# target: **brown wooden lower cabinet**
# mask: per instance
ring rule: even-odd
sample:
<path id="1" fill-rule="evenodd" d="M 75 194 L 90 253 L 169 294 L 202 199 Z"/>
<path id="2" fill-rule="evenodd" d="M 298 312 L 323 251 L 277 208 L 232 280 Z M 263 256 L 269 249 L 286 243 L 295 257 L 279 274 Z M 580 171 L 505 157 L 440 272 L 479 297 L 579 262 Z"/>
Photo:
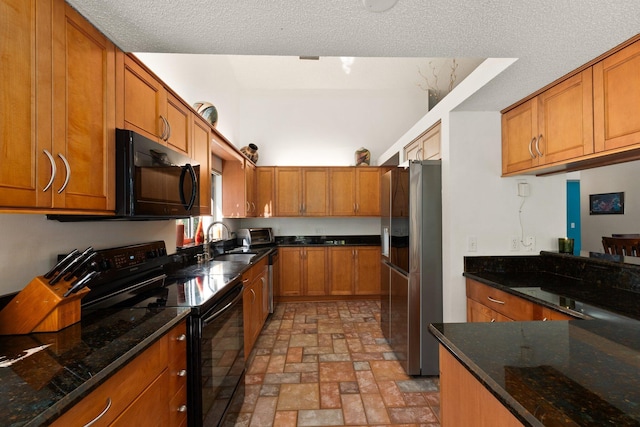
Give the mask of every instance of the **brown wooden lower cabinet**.
<path id="1" fill-rule="evenodd" d="M 244 283 L 243 300 L 244 343 L 245 360 L 248 358 L 258 337 L 261 332 L 268 313 L 268 308 L 265 312 L 265 300 L 268 296 L 268 272 L 267 257 L 263 259 L 246 272 L 244 273 L 242 278 Z"/>
<path id="2" fill-rule="evenodd" d="M 317 297 L 325 297 L 333 299 L 380 295 L 380 260 L 381 250 L 379 246 L 339 246 L 331 247 L 306 246 L 302 247 L 279 247 L 279 284 L 274 290 L 274 296 L 280 299 L 317 299 Z"/>
<path id="3" fill-rule="evenodd" d="M 147 425 L 151 422 L 155 426 L 180 426 L 186 419 L 186 376 L 175 366 L 183 366 L 186 370 L 186 323 L 183 321 L 157 341 L 55 421 L 51 426 L 85 425 L 95 420 L 94 426 L 118 426 Z M 175 408 L 170 405 L 171 400 L 176 402 Z"/>
<path id="4" fill-rule="evenodd" d="M 440 346 L 439 350 L 440 364 L 440 405 L 441 425 L 448 427 L 520 427 L 524 425 L 501 403 L 444 347 Z"/>
<path id="5" fill-rule="evenodd" d="M 552 320 L 569 320 L 577 318 L 545 306 L 540 305 L 512 294 L 504 292 L 498 289 L 470 279 L 466 279 L 467 305 L 467 322 L 521 321 L 541 320 L 545 321 Z"/>

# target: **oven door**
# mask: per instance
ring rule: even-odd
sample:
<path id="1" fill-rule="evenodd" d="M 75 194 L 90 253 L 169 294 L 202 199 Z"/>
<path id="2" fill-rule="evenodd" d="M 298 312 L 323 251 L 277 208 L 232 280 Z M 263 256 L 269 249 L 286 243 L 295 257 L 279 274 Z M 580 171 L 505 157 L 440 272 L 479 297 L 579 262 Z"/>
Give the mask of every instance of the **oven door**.
<path id="1" fill-rule="evenodd" d="M 224 418 L 232 415 L 229 409 L 232 398 L 237 397 L 242 401 L 240 394 L 244 392 L 243 384 L 245 371 L 243 309 L 242 298 L 244 285 L 240 282 L 212 308 L 202 315 L 191 317 L 192 330 L 190 334 L 192 341 L 190 363 L 191 393 L 189 426 L 218 426 Z"/>

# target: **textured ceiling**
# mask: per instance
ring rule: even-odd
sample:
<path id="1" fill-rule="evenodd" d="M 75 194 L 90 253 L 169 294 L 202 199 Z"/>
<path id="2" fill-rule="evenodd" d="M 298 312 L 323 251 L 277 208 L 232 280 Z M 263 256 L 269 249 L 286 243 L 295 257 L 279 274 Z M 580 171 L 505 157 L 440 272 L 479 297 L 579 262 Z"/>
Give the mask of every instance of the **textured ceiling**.
<path id="1" fill-rule="evenodd" d="M 534 0 L 526 2 L 509 0 L 400 0 L 394 8 L 382 13 L 372 13 L 366 10 L 361 0 L 145 0 L 67 0 L 125 51 L 139 52 L 194 53 L 253 55 L 294 55 L 377 57 L 519 57 L 519 61 L 462 105 L 465 110 L 500 110 L 636 34 L 640 29 L 640 0 Z"/>

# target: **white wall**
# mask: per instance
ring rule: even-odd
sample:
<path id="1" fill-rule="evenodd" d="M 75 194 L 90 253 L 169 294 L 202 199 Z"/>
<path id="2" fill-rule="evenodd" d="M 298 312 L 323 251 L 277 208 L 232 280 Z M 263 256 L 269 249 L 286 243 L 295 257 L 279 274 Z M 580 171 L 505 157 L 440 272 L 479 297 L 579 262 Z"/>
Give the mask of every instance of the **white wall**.
<path id="1" fill-rule="evenodd" d="M 67 253 L 76 248 L 81 251 L 90 246 L 101 249 L 130 244 L 147 242 L 157 240 L 164 240 L 169 253 L 174 253 L 176 244 L 175 221 L 138 221 L 134 222 L 116 221 L 69 223 L 47 220 L 45 215 L 0 214 L 0 234 L 4 238 L 0 250 L 0 295 L 18 291 L 28 284 L 33 277 L 44 274 L 55 264 L 58 254 Z"/>
<path id="2" fill-rule="evenodd" d="M 442 118 L 443 188 L 443 236 L 444 322 L 460 322 L 466 320 L 466 304 L 463 271 L 463 257 L 481 255 L 521 255 L 537 253 L 541 250 L 557 250 L 557 238 L 566 235 L 566 178 L 564 174 L 544 177 L 501 178 L 501 125 L 499 112 L 453 112 Z M 520 236 L 521 232 L 518 212 L 522 199 L 516 195 L 517 179 L 526 179 L 531 188 L 531 195 L 526 200 L 522 210 L 522 223 L 525 235 L 535 237 L 536 243 L 534 252 L 526 252 L 522 246 L 518 252 L 510 251 L 509 241 L 512 236 Z M 469 235 L 477 238 L 477 252 L 467 252 Z"/>
<path id="3" fill-rule="evenodd" d="M 290 236 L 305 235 L 310 236 L 333 235 L 380 235 L 380 218 L 372 218 L 365 217 L 361 218 L 267 218 L 241 219 L 239 228 L 262 227 L 272 227 L 276 236 Z"/>
<path id="4" fill-rule="evenodd" d="M 609 236 L 613 234 L 625 234 L 640 233 L 640 188 L 638 184 L 640 180 L 640 162 L 632 162 L 581 171 L 580 178 L 580 198 L 582 251 L 603 252 L 602 236 Z M 589 194 L 610 193 L 613 192 L 625 192 L 625 211 L 623 215 L 589 215 Z"/>
<path id="5" fill-rule="evenodd" d="M 311 90 L 242 92 L 240 106 L 240 128 L 237 133 L 238 139 L 235 143 L 239 146 L 254 142 L 259 148 L 259 166 L 355 166 L 355 151 L 361 147 L 369 148 L 372 162 L 383 152 L 378 147 L 386 148 L 394 142 L 426 112 L 424 94 L 421 90 L 403 91 L 381 90 L 377 91 Z M 380 123 L 388 123 L 381 130 Z"/>
<path id="6" fill-rule="evenodd" d="M 216 106 L 219 117 L 216 129 L 232 142 L 237 139 L 236 131 L 240 128 L 238 112 L 239 103 L 237 82 L 225 57 L 216 55 L 172 54 L 139 53 L 135 55 L 143 62 L 161 79 L 191 105 L 197 102 L 209 102 Z"/>
<path id="7" fill-rule="evenodd" d="M 208 101 L 216 105 L 219 115 L 218 130 L 238 148 L 254 143 L 259 147 L 259 166 L 347 166 L 355 164 L 355 151 L 363 146 L 370 149 L 372 163 L 409 128 L 425 115 L 427 108 L 425 92 L 418 87 L 402 91 L 393 89 L 367 90 L 310 90 L 306 89 L 284 90 L 246 90 L 238 86 L 229 61 L 224 56 L 176 54 L 136 53 L 138 57 L 166 83 L 190 104 L 200 101 Z M 385 123 L 381 131 L 380 123 Z"/>

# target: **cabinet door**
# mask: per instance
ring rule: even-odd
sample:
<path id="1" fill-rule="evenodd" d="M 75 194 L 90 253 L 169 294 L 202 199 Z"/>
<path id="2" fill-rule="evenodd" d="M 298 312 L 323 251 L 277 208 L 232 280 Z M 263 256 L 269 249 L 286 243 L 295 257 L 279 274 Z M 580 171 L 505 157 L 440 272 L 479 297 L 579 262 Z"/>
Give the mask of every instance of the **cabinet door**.
<path id="1" fill-rule="evenodd" d="M 115 208 L 115 45 L 103 35 L 64 1 L 53 1 L 53 147 L 59 172 L 54 184 L 55 189 L 53 207 L 58 208 L 111 211 Z"/>
<path id="2" fill-rule="evenodd" d="M 326 248 L 305 247 L 303 256 L 304 260 L 303 278 L 304 288 L 304 295 L 310 296 L 317 295 L 326 295 L 327 269 L 327 253 Z"/>
<path id="3" fill-rule="evenodd" d="M 168 123 L 169 127 L 165 137 L 167 144 L 178 151 L 189 157 L 193 157 L 191 152 L 192 146 L 191 142 L 190 129 L 192 118 L 192 114 L 188 106 L 182 101 L 170 93 L 167 93 L 167 115 L 166 119 Z"/>
<path id="4" fill-rule="evenodd" d="M 275 295 L 282 296 L 298 296 L 302 295 L 302 249 L 294 247 L 279 247 L 279 268 L 280 272 L 279 277 L 279 285 L 276 290 L 274 290 Z"/>
<path id="5" fill-rule="evenodd" d="M 301 183 L 300 168 L 282 167 L 275 167 L 276 201 L 276 216 L 282 217 L 285 216 L 300 216 L 301 204 L 301 192 L 302 194 Z"/>
<path id="6" fill-rule="evenodd" d="M 441 159 L 441 124 L 439 123 L 431 128 L 425 135 L 422 140 L 422 160 L 436 160 Z"/>
<path id="7" fill-rule="evenodd" d="M 0 105 L 0 164 L 0 198 L 2 207 L 31 207 L 51 205 L 51 190 L 42 192 L 49 181 L 53 170 L 44 149 L 51 156 L 51 127 L 50 42 L 51 44 L 49 11 L 47 2 L 18 0 L 3 0 L 0 5 L 0 55 L 2 62 L 0 69 L 0 91 L 2 98 Z M 45 83 L 36 88 L 39 81 Z"/>
<path id="8" fill-rule="evenodd" d="M 211 131 L 208 124 L 198 117 L 194 115 L 192 131 L 193 147 L 191 150 L 193 154 L 193 158 L 199 162 L 200 166 L 199 186 L 200 194 L 200 215 L 211 215 L 212 211 L 211 192 L 211 165 L 210 167 L 211 155 L 210 145 L 211 137 Z"/>
<path id="9" fill-rule="evenodd" d="M 257 208 L 256 207 L 256 186 L 255 182 L 256 168 L 255 164 L 248 160 L 245 160 L 245 167 L 244 171 L 245 175 L 245 190 L 246 198 L 245 202 L 246 210 L 246 217 L 255 217 Z"/>
<path id="10" fill-rule="evenodd" d="M 355 271 L 355 295 L 381 295 L 380 283 L 381 277 L 380 273 L 381 261 L 381 247 L 357 247 L 357 253 Z"/>
<path id="11" fill-rule="evenodd" d="M 333 216 L 353 216 L 355 213 L 355 202 L 354 198 L 355 188 L 355 173 L 354 168 L 330 168 L 330 214 Z"/>
<path id="12" fill-rule="evenodd" d="M 274 216 L 274 206 L 275 172 L 273 167 L 258 167 L 256 170 L 256 216 L 266 218 Z"/>
<path id="13" fill-rule="evenodd" d="M 592 89 L 592 69 L 590 68 L 552 87 L 538 96 L 538 135 L 533 135 L 538 138 L 534 144 L 535 152 L 539 157 L 539 164 L 547 164 L 574 158 L 593 153 L 593 112 Z"/>
<path id="14" fill-rule="evenodd" d="M 355 247 L 333 247 L 329 249 L 330 259 L 330 295 L 354 295 L 355 266 L 356 252 Z"/>
<path id="15" fill-rule="evenodd" d="M 163 109 L 166 105 L 166 93 L 162 84 L 133 59 L 127 55 L 124 61 L 124 114 L 125 128 L 135 131 L 153 140 L 157 140 L 166 133 L 165 123 L 160 119 L 166 115 Z"/>
<path id="16" fill-rule="evenodd" d="M 595 148 L 597 152 L 617 149 L 640 143 L 640 116 L 637 111 L 640 100 L 640 40 L 597 63 L 593 66 L 594 94 L 594 126 Z"/>
<path id="17" fill-rule="evenodd" d="M 356 214 L 359 216 L 380 216 L 380 172 L 379 168 L 360 167 L 356 169 Z"/>
<path id="18" fill-rule="evenodd" d="M 422 160 L 422 142 L 420 139 L 416 139 L 406 146 L 404 148 L 404 160 Z"/>
<path id="19" fill-rule="evenodd" d="M 538 156 L 534 153 L 535 147 L 533 146 L 537 135 L 537 111 L 538 105 L 537 101 L 533 99 L 522 104 L 507 112 L 502 115 L 502 173 L 505 174 L 516 172 L 528 169 L 538 164 Z"/>
<path id="20" fill-rule="evenodd" d="M 328 175 L 327 168 L 301 168 L 303 187 L 303 200 L 302 211 L 304 216 L 326 216 L 328 212 L 327 206 L 328 204 Z"/>
<path id="21" fill-rule="evenodd" d="M 244 162 L 243 160 L 232 159 L 234 160 L 225 160 L 223 164 L 222 177 L 222 211 L 224 217 L 244 217 L 246 213 L 246 196 Z"/>

